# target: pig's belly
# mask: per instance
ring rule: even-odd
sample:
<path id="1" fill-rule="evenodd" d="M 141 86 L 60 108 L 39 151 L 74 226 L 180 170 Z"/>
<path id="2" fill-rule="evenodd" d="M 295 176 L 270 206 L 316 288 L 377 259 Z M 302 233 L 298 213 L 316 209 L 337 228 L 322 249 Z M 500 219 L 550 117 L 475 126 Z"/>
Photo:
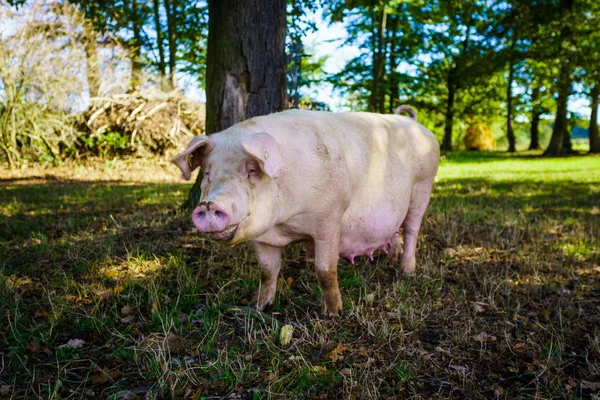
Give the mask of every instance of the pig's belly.
<path id="1" fill-rule="evenodd" d="M 398 231 L 407 213 L 407 206 L 401 207 L 394 207 L 390 204 L 383 203 L 369 208 L 363 207 L 357 207 L 354 211 L 351 207 L 344 215 L 342 222 L 340 241 L 340 256 L 344 257 L 353 262 L 355 257 L 364 256 L 373 257 L 373 253 L 378 250 L 387 251 L 387 247 L 394 234 Z"/>

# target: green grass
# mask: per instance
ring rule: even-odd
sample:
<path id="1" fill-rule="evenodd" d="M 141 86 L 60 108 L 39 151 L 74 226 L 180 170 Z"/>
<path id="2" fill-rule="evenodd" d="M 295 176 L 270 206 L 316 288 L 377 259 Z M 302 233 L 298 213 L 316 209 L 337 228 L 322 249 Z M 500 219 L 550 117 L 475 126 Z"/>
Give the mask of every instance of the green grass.
<path id="1" fill-rule="evenodd" d="M 189 185 L 176 182 L 151 183 L 152 174 L 141 175 L 117 163 L 110 170 L 122 169 L 121 176 L 131 175 L 131 182 L 96 174 L 100 181 L 66 175 L 63 170 L 46 169 L 0 179 L 0 398 L 123 398 L 129 390 L 140 398 L 193 398 L 229 396 L 244 398 L 588 398 L 599 395 L 600 367 L 600 157 L 582 156 L 552 159 L 526 155 L 451 153 L 443 159 L 431 204 L 420 237 L 416 277 L 397 276 L 398 267 L 379 254 L 373 263 L 363 258 L 354 266 L 342 260 L 339 270 L 345 314 L 334 322 L 319 318 L 320 300 L 313 264 L 305 263 L 301 247 L 286 249 L 277 298 L 269 315 L 243 308 L 258 285 L 259 274 L 250 246 L 242 245 L 232 249 L 218 245 L 195 232 L 187 214 L 179 211 Z M 279 344 L 279 328 L 286 323 L 295 327 L 290 345 Z M 63 345 L 77 339 L 84 342 L 79 349 Z M 330 353 L 340 344 L 344 347 L 337 358 Z"/>

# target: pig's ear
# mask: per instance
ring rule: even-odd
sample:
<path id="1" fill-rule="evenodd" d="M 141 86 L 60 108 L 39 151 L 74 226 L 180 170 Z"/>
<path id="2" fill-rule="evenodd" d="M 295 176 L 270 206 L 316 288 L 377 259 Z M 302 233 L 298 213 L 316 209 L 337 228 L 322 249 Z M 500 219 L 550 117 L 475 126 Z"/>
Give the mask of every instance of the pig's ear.
<path id="1" fill-rule="evenodd" d="M 182 172 L 183 177 L 186 181 L 190 179 L 192 171 L 199 167 L 203 156 L 211 150 L 213 146 L 211 139 L 205 135 L 201 135 L 193 138 L 190 142 L 188 146 L 184 151 L 173 158 L 172 162 L 178 166 Z"/>
<path id="2" fill-rule="evenodd" d="M 286 165 L 279 150 L 278 146 L 273 137 L 266 133 L 253 133 L 244 137 L 241 142 L 246 152 L 247 152 L 259 162 L 261 168 L 269 177 L 274 178 L 278 177 L 285 171 Z"/>

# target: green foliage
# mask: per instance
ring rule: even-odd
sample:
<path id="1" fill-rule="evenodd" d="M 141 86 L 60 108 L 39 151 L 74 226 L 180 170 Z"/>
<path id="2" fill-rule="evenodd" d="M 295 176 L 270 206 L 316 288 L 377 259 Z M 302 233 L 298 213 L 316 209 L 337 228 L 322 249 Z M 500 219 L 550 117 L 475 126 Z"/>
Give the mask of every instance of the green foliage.
<path id="1" fill-rule="evenodd" d="M 129 135 L 125 135 L 116 131 L 108 130 L 103 133 L 96 133 L 90 136 L 80 136 L 79 140 L 83 143 L 84 149 L 90 151 L 95 154 L 105 158 L 110 156 L 123 155 L 128 148 L 128 144 L 130 140 Z"/>

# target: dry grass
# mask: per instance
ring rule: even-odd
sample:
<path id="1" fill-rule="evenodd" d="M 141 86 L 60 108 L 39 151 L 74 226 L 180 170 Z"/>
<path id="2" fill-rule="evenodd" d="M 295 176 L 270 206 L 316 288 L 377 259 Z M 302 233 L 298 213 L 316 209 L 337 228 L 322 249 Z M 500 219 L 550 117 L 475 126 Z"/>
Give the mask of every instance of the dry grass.
<path id="1" fill-rule="evenodd" d="M 178 182 L 175 167 L 135 162 L 116 162 L 76 167 L 1 171 L 0 194 L 0 398 L 386 398 L 587 398 L 600 397 L 600 157 L 577 157 L 553 160 L 534 158 L 455 154 L 443 162 L 419 245 L 417 274 L 415 278 L 396 277 L 397 267 L 381 256 L 373 262 L 340 263 L 340 277 L 345 315 L 331 322 L 318 317 L 320 295 L 312 265 L 305 263 L 301 247 L 288 248 L 277 297 L 272 311 L 264 315 L 243 306 L 257 286 L 259 274 L 249 246 L 224 248 L 195 233 L 187 215 L 178 211 L 189 186 Z M 282 325 L 294 326 L 291 342 L 284 345 L 278 337 Z"/>

